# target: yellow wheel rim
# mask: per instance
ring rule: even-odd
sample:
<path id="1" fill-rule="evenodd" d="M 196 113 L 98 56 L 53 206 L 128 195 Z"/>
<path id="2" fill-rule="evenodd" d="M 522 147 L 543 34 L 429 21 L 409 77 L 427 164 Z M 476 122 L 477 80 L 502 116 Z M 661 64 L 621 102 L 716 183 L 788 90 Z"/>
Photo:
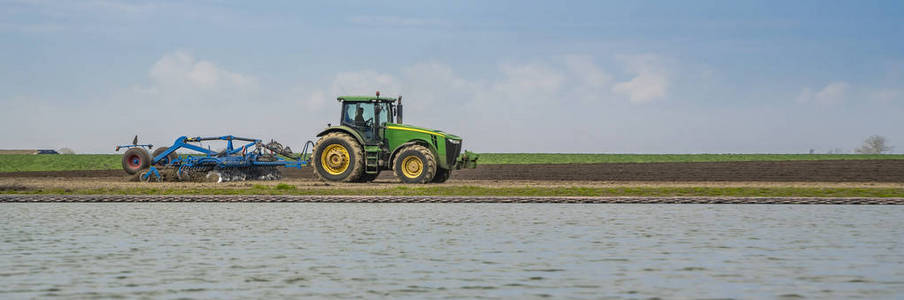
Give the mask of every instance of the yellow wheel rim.
<path id="1" fill-rule="evenodd" d="M 350 164 L 350 156 L 348 150 L 343 146 L 339 144 L 331 144 L 324 149 L 321 155 L 321 165 L 326 172 L 332 175 L 339 175 L 345 172 L 348 168 Z"/>
<path id="2" fill-rule="evenodd" d="M 423 161 L 416 156 L 409 156 L 404 158 L 401 164 L 401 168 L 402 172 L 406 177 L 411 178 L 417 178 L 422 174 L 423 170 Z"/>

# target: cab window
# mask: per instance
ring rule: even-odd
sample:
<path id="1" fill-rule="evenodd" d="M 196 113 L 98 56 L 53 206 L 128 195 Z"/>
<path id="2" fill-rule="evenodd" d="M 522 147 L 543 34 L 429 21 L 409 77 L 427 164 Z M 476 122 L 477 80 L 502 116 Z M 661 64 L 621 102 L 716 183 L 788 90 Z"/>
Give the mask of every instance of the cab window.
<path id="1" fill-rule="evenodd" d="M 380 104 L 379 104 L 381 109 L 379 113 L 379 123 L 380 127 L 385 127 L 385 123 L 392 121 L 390 120 L 391 116 L 390 115 L 391 111 L 391 107 L 389 103 L 382 103 Z"/>
<path id="2" fill-rule="evenodd" d="M 342 122 L 344 125 L 361 128 L 373 123 L 374 111 L 374 104 L 365 102 L 353 102 L 351 103 L 345 103 L 344 105 Z"/>

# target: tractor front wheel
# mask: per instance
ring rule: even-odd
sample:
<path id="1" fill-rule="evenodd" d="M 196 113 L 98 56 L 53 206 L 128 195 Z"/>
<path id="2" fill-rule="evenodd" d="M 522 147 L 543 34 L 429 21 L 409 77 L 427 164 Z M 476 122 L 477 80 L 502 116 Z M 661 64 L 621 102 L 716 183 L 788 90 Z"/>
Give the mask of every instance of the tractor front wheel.
<path id="1" fill-rule="evenodd" d="M 312 153 L 312 160 L 316 175 L 323 180 L 330 181 L 356 182 L 364 173 L 364 158 L 363 147 L 354 138 L 347 134 L 335 132 L 324 136 L 317 142 Z"/>
<path id="2" fill-rule="evenodd" d="M 394 161 L 393 165 L 395 175 L 404 183 L 429 183 L 433 179 L 437 169 L 436 162 L 433 153 L 426 147 L 419 145 L 410 145 L 400 150 Z"/>
<path id="3" fill-rule="evenodd" d="M 127 150 L 123 155 L 122 162 L 122 166 L 125 172 L 131 175 L 138 173 L 141 170 L 149 167 L 150 162 L 150 158 L 148 152 L 142 148 L 135 147 Z"/>

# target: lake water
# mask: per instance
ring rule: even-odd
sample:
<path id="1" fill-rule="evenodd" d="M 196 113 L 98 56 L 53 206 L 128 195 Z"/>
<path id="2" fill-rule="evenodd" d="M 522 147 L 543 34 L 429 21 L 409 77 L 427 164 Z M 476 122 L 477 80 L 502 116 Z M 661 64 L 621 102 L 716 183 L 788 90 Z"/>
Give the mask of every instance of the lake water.
<path id="1" fill-rule="evenodd" d="M 904 206 L 690 205 L 468 204 L 316 204 L 290 203 L 0 203 L 0 299 L 64 297 L 71 298 L 121 297 L 184 298 L 355 297 L 417 298 L 464 297 L 513 298 L 567 297 L 588 298 L 899 298 L 904 297 Z"/>

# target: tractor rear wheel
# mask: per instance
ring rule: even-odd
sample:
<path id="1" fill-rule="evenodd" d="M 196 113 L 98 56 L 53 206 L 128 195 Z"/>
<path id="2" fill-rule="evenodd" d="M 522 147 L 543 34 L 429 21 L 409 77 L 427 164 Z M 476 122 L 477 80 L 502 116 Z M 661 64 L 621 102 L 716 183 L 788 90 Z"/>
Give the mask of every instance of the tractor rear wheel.
<path id="1" fill-rule="evenodd" d="M 432 181 L 437 170 L 436 162 L 433 153 L 427 148 L 420 145 L 410 145 L 401 149 L 394 160 L 393 167 L 395 175 L 404 183 L 427 183 Z"/>
<path id="2" fill-rule="evenodd" d="M 161 166 L 165 165 L 174 160 L 178 157 L 176 153 L 174 152 L 168 155 L 163 159 L 154 165 Z M 160 147 L 153 151 L 151 156 L 150 157 L 151 162 L 155 157 L 156 157 L 164 152 L 168 150 L 168 147 Z"/>
<path id="3" fill-rule="evenodd" d="M 355 182 L 364 174 L 364 154 L 363 147 L 351 136 L 345 133 L 333 132 L 322 137 L 315 146 L 312 153 L 312 160 L 316 174 L 321 180 L 332 181 Z"/>
<path id="4" fill-rule="evenodd" d="M 437 168 L 437 170 L 436 174 L 431 182 L 434 183 L 442 183 L 448 180 L 451 176 L 452 171 L 451 169 Z"/>
<path id="5" fill-rule="evenodd" d="M 149 167 L 150 161 L 149 154 L 145 149 L 136 147 L 127 150 L 123 155 L 122 162 L 122 166 L 125 172 L 131 175 L 138 173 L 141 170 Z"/>

